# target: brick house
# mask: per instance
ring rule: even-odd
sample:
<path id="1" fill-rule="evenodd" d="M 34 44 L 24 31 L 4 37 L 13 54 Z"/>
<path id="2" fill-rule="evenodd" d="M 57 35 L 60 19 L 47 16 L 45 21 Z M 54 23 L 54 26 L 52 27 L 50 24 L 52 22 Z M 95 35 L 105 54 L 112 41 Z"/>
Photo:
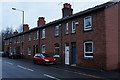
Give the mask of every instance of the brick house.
<path id="1" fill-rule="evenodd" d="M 18 54 L 23 54 L 24 59 L 25 58 L 32 59 L 32 58 L 34 54 L 39 52 L 46 53 L 57 58 L 57 62 L 61 64 L 91 68 L 110 70 L 119 69 L 120 67 L 120 60 L 118 57 L 118 40 L 120 40 L 120 37 L 118 37 L 119 32 L 120 29 L 118 28 L 119 24 L 118 22 L 120 18 L 118 15 L 120 11 L 120 2 L 109 2 L 102 4 L 78 13 L 74 14 L 70 4 L 66 3 L 63 5 L 62 14 L 63 14 L 61 19 L 45 24 L 45 20 L 44 17 L 39 17 L 38 21 L 37 22 L 37 27 L 29 30 L 29 27 L 26 23 L 24 26 L 24 32 L 20 33 L 14 33 L 15 35 L 11 37 L 5 39 L 5 51 L 12 52 L 14 51 Z"/>

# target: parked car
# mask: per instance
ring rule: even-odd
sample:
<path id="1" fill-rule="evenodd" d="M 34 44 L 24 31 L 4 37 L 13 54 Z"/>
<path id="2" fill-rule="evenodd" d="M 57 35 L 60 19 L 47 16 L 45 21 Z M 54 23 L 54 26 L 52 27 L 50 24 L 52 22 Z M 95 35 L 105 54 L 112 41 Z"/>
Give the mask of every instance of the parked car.
<path id="1" fill-rule="evenodd" d="M 56 59 L 54 57 L 50 57 L 48 54 L 44 53 L 36 53 L 34 57 L 33 58 L 33 62 L 35 63 L 48 65 L 51 64 L 55 64 Z"/>
<path id="2" fill-rule="evenodd" d="M 8 54 L 2 51 L 0 51 L 0 56 L 2 57 L 6 57 L 7 55 Z"/>
<path id="3" fill-rule="evenodd" d="M 12 52 L 11 54 L 10 52 L 8 58 L 13 59 L 17 58 L 17 57 L 16 53 Z"/>

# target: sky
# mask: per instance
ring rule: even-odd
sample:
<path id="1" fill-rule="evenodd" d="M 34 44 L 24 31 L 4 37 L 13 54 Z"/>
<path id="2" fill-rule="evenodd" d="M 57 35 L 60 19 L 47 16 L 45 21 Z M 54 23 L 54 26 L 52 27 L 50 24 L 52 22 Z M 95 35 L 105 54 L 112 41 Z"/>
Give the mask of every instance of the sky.
<path id="1" fill-rule="evenodd" d="M 18 30 L 21 25 L 22 25 L 22 13 L 21 11 L 13 10 L 11 9 L 13 8 L 20 9 L 18 10 L 23 10 L 25 12 L 24 21 L 25 21 L 24 23 L 29 25 L 30 27 L 30 29 L 36 27 L 37 25 L 38 16 L 39 17 L 45 17 L 46 23 L 48 23 L 58 19 L 62 18 L 62 12 L 63 4 L 66 3 L 70 3 L 72 6 L 73 10 L 73 14 L 95 6 L 98 5 L 99 5 L 108 1 L 110 0 L 1 0 L 0 3 L 0 31 L 1 31 L 7 27 L 13 28 L 13 30 Z"/>

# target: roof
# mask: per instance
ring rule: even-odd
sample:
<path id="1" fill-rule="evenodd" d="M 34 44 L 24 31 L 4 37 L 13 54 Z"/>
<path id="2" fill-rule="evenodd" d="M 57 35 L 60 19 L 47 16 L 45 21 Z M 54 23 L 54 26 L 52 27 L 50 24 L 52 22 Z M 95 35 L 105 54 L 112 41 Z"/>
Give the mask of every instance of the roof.
<path id="1" fill-rule="evenodd" d="M 63 21 L 68 20 L 81 15 L 92 12 L 97 10 L 106 8 L 116 4 L 117 3 L 119 2 L 106 2 L 106 3 L 99 5 L 96 6 L 83 11 L 77 13 L 70 16 L 64 17 L 60 19 L 53 21 L 41 26 L 37 27 L 36 27 L 25 32 L 24 32 L 17 34 L 5 39 L 5 40 L 11 38 L 25 34 L 36 30 L 44 28 L 51 25 L 59 23 Z"/>

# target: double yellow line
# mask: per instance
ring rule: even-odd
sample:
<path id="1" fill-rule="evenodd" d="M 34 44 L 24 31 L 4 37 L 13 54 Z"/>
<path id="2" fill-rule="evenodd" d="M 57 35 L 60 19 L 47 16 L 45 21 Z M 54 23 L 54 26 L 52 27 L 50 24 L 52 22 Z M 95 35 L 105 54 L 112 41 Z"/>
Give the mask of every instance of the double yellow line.
<path id="1" fill-rule="evenodd" d="M 93 78 L 98 78 L 104 80 L 109 80 L 111 79 L 107 79 L 103 77 L 92 75 L 83 73 L 72 71 L 59 68 L 53 67 L 49 67 L 51 68 L 59 70 L 63 70 L 64 71 L 73 73 L 85 76 Z"/>

